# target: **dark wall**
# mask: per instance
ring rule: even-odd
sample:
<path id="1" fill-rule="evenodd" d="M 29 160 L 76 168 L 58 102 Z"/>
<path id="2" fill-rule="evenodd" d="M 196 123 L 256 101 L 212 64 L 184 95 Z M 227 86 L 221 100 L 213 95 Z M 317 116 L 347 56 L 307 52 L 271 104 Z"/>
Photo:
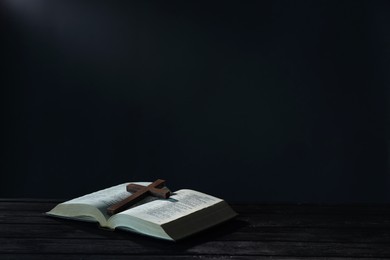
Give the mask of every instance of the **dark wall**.
<path id="1" fill-rule="evenodd" d="M 5 0 L 0 3 L 1 16 L 2 88 L 2 144 L 3 149 L 0 197 L 25 197 L 70 198 L 126 181 L 151 181 L 157 178 L 165 178 L 172 189 L 193 188 L 222 197 L 230 201 L 304 202 L 390 202 L 389 153 L 389 87 L 390 30 L 388 2 L 362 1 L 220 1 L 133 1 Z"/>

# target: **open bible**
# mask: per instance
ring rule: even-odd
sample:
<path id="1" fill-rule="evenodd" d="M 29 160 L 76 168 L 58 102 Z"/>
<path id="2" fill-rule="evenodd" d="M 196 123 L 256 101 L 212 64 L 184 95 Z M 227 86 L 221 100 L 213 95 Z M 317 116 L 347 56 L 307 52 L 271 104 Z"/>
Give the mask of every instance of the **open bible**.
<path id="1" fill-rule="evenodd" d="M 147 197 L 130 208 L 111 216 L 107 212 L 107 208 L 128 197 L 130 193 L 126 190 L 126 186 L 130 183 L 125 183 L 82 196 L 59 204 L 46 214 L 50 216 L 74 219 L 77 220 L 98 222 L 100 226 L 111 229 L 121 229 L 143 234 L 158 238 L 176 241 L 235 217 L 237 213 L 233 211 L 229 205 L 223 200 L 197 191 L 186 189 L 179 190 L 173 193 L 169 199 L 160 199 L 152 197 Z M 150 182 L 135 182 L 136 184 L 147 186 Z"/>

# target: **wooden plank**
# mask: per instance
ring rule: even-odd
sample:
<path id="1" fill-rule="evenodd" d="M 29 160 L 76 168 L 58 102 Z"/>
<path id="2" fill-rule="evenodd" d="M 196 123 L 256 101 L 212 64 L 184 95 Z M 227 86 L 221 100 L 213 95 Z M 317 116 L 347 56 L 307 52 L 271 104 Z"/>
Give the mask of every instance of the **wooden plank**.
<path id="1" fill-rule="evenodd" d="M 63 220 L 50 217 L 47 216 L 42 213 L 41 212 L 37 213 L 16 214 L 11 216 L 7 214 L 4 214 L 0 212 L 0 224 L 24 224 L 28 223 L 29 224 L 40 224 L 55 225 L 59 225 L 63 224 Z"/>
<path id="2" fill-rule="evenodd" d="M 264 214 L 250 215 L 248 214 L 239 216 L 234 220 L 230 222 L 236 226 L 247 226 L 251 228 L 266 227 L 299 227 L 322 228 L 390 228 L 390 216 L 377 214 L 368 216 L 358 215 L 294 215 L 272 214 L 262 213 Z M 0 212 L 0 223 L 19 224 L 17 223 L 24 224 L 26 223 L 31 224 L 66 224 L 70 220 L 64 220 L 46 216 L 43 212 L 31 212 L 27 211 L 11 212 Z"/>
<path id="3" fill-rule="evenodd" d="M 58 204 L 57 202 L 29 202 L 19 201 L 16 201 L 12 202 L 0 202 L 0 212 L 20 211 L 41 212 L 47 212 Z"/>
<path id="4" fill-rule="evenodd" d="M 93 240 L 93 244 L 89 239 L 24 239 L 0 239 L 0 254 L 8 254 L 16 252 L 20 254 L 64 254 L 68 253 L 77 254 L 106 254 L 129 255 L 230 255 L 288 256 L 302 256 L 309 257 L 313 256 L 334 257 L 390 257 L 390 244 L 363 244 L 298 242 L 270 242 L 248 241 L 212 241 L 201 243 L 191 240 L 181 243 L 173 243 L 151 240 L 147 242 L 142 239 L 134 240 L 111 240 L 109 244 L 104 240 Z"/>
<path id="5" fill-rule="evenodd" d="M 342 229 L 304 228 L 286 228 L 272 227 L 249 229 L 251 228 L 245 228 L 238 230 L 231 230 L 228 225 L 217 226 L 199 234 L 206 241 L 212 240 L 219 241 L 273 241 L 316 242 L 360 243 L 390 243 L 390 229 L 370 229 L 366 228 L 360 229 Z M 0 237 L 5 238 L 48 238 L 57 239 L 61 238 L 74 239 L 104 239 L 108 240 L 123 239 L 133 239 L 135 237 L 124 231 L 117 231 L 113 232 L 97 228 L 95 225 L 81 223 L 68 225 L 49 226 L 22 224 L 14 225 L 4 224 L 0 224 Z"/>
<path id="6" fill-rule="evenodd" d="M 249 214 L 251 215 L 259 213 L 278 214 L 319 214 L 324 215 L 330 214 L 334 215 L 345 214 L 361 214 L 365 215 L 376 214 L 386 214 L 390 215 L 390 204 L 364 205 L 324 205 L 302 204 L 230 204 L 239 214 Z M 0 200 L 0 211 L 31 211 L 46 212 L 64 200 L 16 200 Z"/>
<path id="7" fill-rule="evenodd" d="M 52 202 L 57 203 L 61 201 L 64 201 L 64 199 L 57 199 L 39 198 L 0 198 L 0 203 L 7 202 L 20 202 L 37 203 L 43 203 Z"/>
<path id="8" fill-rule="evenodd" d="M 299 214 L 297 215 L 306 214 L 314 215 L 317 214 L 324 215 L 330 214 L 334 215 L 351 214 L 353 215 L 358 214 L 368 215 L 373 214 L 385 214 L 390 215 L 390 204 L 371 204 L 367 205 L 363 204 L 342 204 L 332 205 L 310 204 L 231 204 L 232 208 L 238 212 L 242 214 L 251 214 L 251 215 L 259 213 L 280 214 Z"/>
<path id="9" fill-rule="evenodd" d="M 253 227 L 313 227 L 322 228 L 351 228 L 355 227 L 358 228 L 362 227 L 379 228 L 390 228 L 390 218 L 382 215 L 373 215 L 369 217 L 365 216 L 355 215 L 351 216 L 339 215 L 291 215 L 269 214 L 264 214 L 255 216 L 247 215 L 236 218 Z"/>
<path id="10" fill-rule="evenodd" d="M 160 260 L 193 260 L 200 259 L 204 260 L 207 259 L 220 260 L 224 259 L 235 260 L 303 260 L 378 260 L 378 258 L 342 257 L 296 257 L 274 256 L 240 256 L 218 255 L 143 255 L 137 255 L 135 259 L 146 260 L 153 259 Z M 112 254 L 114 255 L 79 254 L 75 255 L 75 254 L 8 254 L 1 254 L 0 257 L 3 260 L 18 260 L 22 259 L 27 260 L 40 260 L 44 259 L 57 260 L 103 260 L 110 259 L 123 260 L 127 260 L 133 256 L 126 255 L 120 255 Z"/>
<path id="11" fill-rule="evenodd" d="M 73 256 L 77 258 L 92 255 L 115 255 L 115 258 L 133 255 L 159 258 L 162 255 L 168 255 L 169 259 L 189 259 L 209 257 L 215 259 L 225 258 L 238 259 L 261 259 L 259 256 L 286 259 L 291 256 L 301 259 L 317 257 L 339 257 L 343 259 L 347 257 L 390 257 L 390 214 L 389 207 L 385 205 L 358 205 L 336 206 L 299 205 L 233 205 L 241 215 L 234 220 L 217 227 L 213 228 L 180 243 L 170 243 L 126 232 L 111 232 L 99 229 L 95 224 L 52 218 L 42 215 L 45 211 L 49 210 L 57 204 L 56 202 L 38 202 L 8 201 L 0 203 L 0 259 L 19 259 L 25 256 L 42 256 L 46 254 L 53 256 Z"/>

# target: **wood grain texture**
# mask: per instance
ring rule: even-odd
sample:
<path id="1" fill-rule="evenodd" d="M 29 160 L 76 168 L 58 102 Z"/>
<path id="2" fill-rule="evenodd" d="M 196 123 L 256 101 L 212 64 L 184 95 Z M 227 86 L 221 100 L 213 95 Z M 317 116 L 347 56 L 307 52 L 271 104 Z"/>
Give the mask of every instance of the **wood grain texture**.
<path id="1" fill-rule="evenodd" d="M 98 228 L 97 224 L 79 222 L 48 217 L 42 214 L 55 206 L 59 201 L 10 200 L 2 199 L 0 203 L 0 259 L 128 259 L 132 257 L 139 259 L 283 259 L 365 259 L 390 258 L 390 205 L 274 205 L 270 204 L 242 205 L 231 205 L 240 214 L 237 218 L 177 243 L 163 241 L 123 231 L 109 231 Z"/>

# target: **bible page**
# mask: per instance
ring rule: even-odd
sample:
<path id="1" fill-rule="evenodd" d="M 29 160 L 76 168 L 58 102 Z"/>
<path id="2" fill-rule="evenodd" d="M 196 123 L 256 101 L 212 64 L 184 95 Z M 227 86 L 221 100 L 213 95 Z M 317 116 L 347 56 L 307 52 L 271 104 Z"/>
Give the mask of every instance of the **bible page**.
<path id="1" fill-rule="evenodd" d="M 94 192 L 62 203 L 63 204 L 85 204 L 90 205 L 95 207 L 102 212 L 106 219 L 110 217 L 107 213 L 107 208 L 123 200 L 128 197 L 132 194 L 126 190 L 126 186 L 130 183 L 124 183 L 115 186 Z M 146 186 L 150 184 L 150 182 L 132 182 L 135 184 Z"/>
<path id="2" fill-rule="evenodd" d="M 223 200 L 197 191 L 183 189 L 176 192 L 168 199 L 161 199 L 152 201 L 119 213 L 117 215 L 129 215 L 160 225 L 171 221 L 187 215 L 191 213 L 213 205 L 222 201 Z"/>
<path id="3" fill-rule="evenodd" d="M 77 217 L 77 219 L 89 221 L 93 221 L 95 217 L 101 225 L 105 225 L 106 222 L 110 217 L 107 212 L 107 208 L 117 203 L 130 196 L 132 193 L 127 191 L 126 186 L 130 183 L 125 183 L 101 190 L 76 198 L 59 204 L 53 209 L 46 214 L 51 215 L 74 217 Z M 135 182 L 133 183 L 145 186 L 150 185 L 150 182 Z M 93 213 L 92 209 L 98 209 L 99 214 Z"/>

